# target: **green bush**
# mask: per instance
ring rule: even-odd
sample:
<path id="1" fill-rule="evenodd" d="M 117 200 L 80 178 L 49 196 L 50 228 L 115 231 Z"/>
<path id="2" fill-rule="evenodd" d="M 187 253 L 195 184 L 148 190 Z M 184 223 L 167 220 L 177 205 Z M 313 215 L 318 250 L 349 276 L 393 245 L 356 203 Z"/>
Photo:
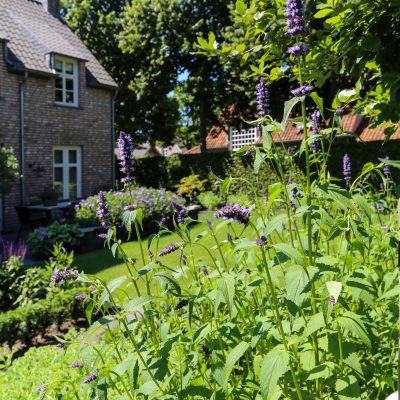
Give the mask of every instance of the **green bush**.
<path id="1" fill-rule="evenodd" d="M 217 194 L 211 191 L 207 191 L 207 192 L 200 193 L 198 197 L 197 198 L 200 204 L 205 208 L 209 210 L 214 210 L 220 206 L 223 202 L 222 197 Z"/>
<path id="2" fill-rule="evenodd" d="M 81 288 L 75 288 L 64 291 L 49 293 L 47 297 L 32 304 L 22 307 L 0 314 L 0 343 L 9 342 L 13 343 L 18 340 L 29 342 L 31 338 L 44 332 L 47 327 L 53 323 L 59 324 L 64 320 L 70 318 L 76 318 L 84 315 L 82 304 L 75 300 L 75 296 L 83 291 Z"/>
<path id="3" fill-rule="evenodd" d="M 83 235 L 79 230 L 79 224 L 62 224 L 57 221 L 46 227 L 42 227 L 38 228 L 28 235 L 28 245 L 33 255 L 40 258 L 45 258 L 50 256 L 52 248 L 56 245 L 62 243 L 65 247 L 70 248 L 77 247 L 80 243 L 80 239 Z"/>
<path id="4" fill-rule="evenodd" d="M 37 389 L 46 383 L 50 380 L 54 382 L 48 391 L 48 393 L 44 399 L 53 399 L 57 398 L 54 392 L 60 392 L 64 389 L 66 379 L 74 379 L 77 381 L 82 381 L 84 374 L 82 370 L 69 368 L 70 365 L 77 360 L 77 346 L 70 346 L 67 351 L 57 349 L 53 346 L 43 346 L 41 347 L 32 347 L 21 357 L 13 361 L 10 367 L 6 370 L 0 373 L 0 398 L 12 400 L 36 400 L 40 398 Z M 67 392 L 62 397 L 63 400 L 69 400 L 76 399 L 75 395 L 71 392 Z M 77 388 L 79 395 L 83 396 L 83 391 Z M 70 331 L 67 335 L 71 337 L 73 332 Z"/>
<path id="5" fill-rule="evenodd" d="M 191 175 L 181 179 L 179 184 L 176 186 L 178 195 L 182 196 L 191 201 L 203 190 L 205 183 L 209 180 L 205 179 L 200 179 L 198 175 Z"/>
<path id="6" fill-rule="evenodd" d="M 143 221 L 148 222 L 154 219 L 158 221 L 162 218 L 170 218 L 173 214 L 173 210 L 171 204 L 172 200 L 180 204 L 185 204 L 182 198 L 171 192 L 161 189 L 136 188 L 129 192 L 111 192 L 106 193 L 106 198 L 113 223 L 117 225 L 122 225 L 122 218 L 124 211 L 124 207 L 134 204 L 143 211 Z M 96 214 L 97 206 L 97 196 L 92 196 L 80 202 L 76 209 L 76 220 L 80 226 L 96 226 L 100 224 Z"/>
<path id="7" fill-rule="evenodd" d="M 238 204 L 242 206 L 247 205 L 250 201 L 250 199 L 248 195 L 239 193 L 240 194 L 233 194 L 228 196 L 227 200 L 227 204 Z"/>

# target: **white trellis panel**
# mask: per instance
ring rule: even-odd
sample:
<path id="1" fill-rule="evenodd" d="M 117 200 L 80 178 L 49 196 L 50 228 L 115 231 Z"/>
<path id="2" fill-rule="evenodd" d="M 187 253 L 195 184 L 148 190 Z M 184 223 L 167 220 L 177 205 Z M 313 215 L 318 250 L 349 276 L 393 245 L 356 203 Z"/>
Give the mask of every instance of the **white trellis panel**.
<path id="1" fill-rule="evenodd" d="M 257 127 L 253 127 L 248 129 L 241 129 L 239 130 L 235 128 L 231 127 L 230 130 L 230 147 L 231 151 L 237 151 L 241 149 L 241 148 L 245 146 L 254 144 L 258 136 Z"/>

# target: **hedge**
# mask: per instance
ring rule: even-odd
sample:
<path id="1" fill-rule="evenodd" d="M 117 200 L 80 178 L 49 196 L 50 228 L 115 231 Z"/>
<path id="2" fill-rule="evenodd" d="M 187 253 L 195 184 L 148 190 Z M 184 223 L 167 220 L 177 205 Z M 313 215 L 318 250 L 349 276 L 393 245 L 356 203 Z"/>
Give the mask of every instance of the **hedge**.
<path id="1" fill-rule="evenodd" d="M 137 160 L 136 177 L 138 185 L 154 187 L 163 187 L 173 191 L 181 178 L 193 174 L 200 175 L 201 180 L 207 178 L 212 183 L 211 171 L 220 178 L 231 176 L 251 178 L 258 183 L 258 188 L 265 188 L 271 183 L 276 182 L 277 177 L 273 169 L 265 165 L 261 167 L 259 180 L 256 180 L 253 170 L 254 156 L 240 156 L 231 152 L 208 152 L 207 154 L 185 155 L 176 155 L 169 157 L 145 158 Z M 378 162 L 378 159 L 387 155 L 392 159 L 400 159 L 400 140 L 391 141 L 385 144 L 381 142 L 356 142 L 352 137 L 335 143 L 332 149 L 332 155 L 329 165 L 329 170 L 334 177 L 342 178 L 342 162 L 344 154 L 348 153 L 351 158 L 353 174 L 360 172 L 363 165 L 368 162 Z M 301 160 L 297 165 L 298 171 L 290 171 L 291 177 L 304 170 L 304 164 Z M 392 170 L 396 181 L 399 177 L 399 172 Z"/>
<path id="2" fill-rule="evenodd" d="M 48 297 L 30 305 L 22 307 L 0 314 L 0 343 L 13 343 L 19 340 L 29 343 L 34 336 L 44 333 L 47 327 L 54 323 L 60 324 L 64 320 L 70 318 L 76 318 L 84 315 L 84 310 L 81 302 L 75 301 L 75 296 L 82 292 L 82 288 L 75 288 L 57 293 L 51 297 Z"/>

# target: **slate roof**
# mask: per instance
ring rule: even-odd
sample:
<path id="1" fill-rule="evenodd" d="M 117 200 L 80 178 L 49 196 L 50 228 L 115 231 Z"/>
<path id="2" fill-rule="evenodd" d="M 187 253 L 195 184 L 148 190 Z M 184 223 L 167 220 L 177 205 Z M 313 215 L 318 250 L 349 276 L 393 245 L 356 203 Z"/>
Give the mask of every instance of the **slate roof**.
<path id="1" fill-rule="evenodd" d="M 65 22 L 45 11 L 41 2 L 34 0 L 0 0 L 0 39 L 7 39 L 8 60 L 13 68 L 45 74 L 53 74 L 49 61 L 49 57 L 52 53 L 85 61 L 87 84 L 92 85 L 114 88 L 118 87 L 115 82 L 81 41 L 72 31 Z"/>

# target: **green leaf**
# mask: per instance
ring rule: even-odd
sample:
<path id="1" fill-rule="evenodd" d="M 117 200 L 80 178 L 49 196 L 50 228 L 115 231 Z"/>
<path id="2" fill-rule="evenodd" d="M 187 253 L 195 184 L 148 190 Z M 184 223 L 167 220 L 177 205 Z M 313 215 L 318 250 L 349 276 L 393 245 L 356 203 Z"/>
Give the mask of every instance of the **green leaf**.
<path id="1" fill-rule="evenodd" d="M 160 273 L 155 275 L 158 279 L 159 278 L 166 286 L 167 291 L 169 286 L 173 290 L 169 290 L 174 294 L 181 295 L 181 288 L 179 284 L 170 274 L 166 273 Z"/>
<path id="2" fill-rule="evenodd" d="M 304 97 L 293 97 L 293 98 L 285 102 L 284 107 L 284 112 L 282 122 L 282 126 L 285 127 L 288 119 L 292 110 L 296 104 L 304 100 Z"/>
<path id="3" fill-rule="evenodd" d="M 398 296 L 400 296 L 400 287 L 398 284 L 396 287 L 383 294 L 378 300 L 382 300 L 393 297 Z"/>
<path id="4" fill-rule="evenodd" d="M 260 377 L 260 383 L 262 396 L 263 400 L 269 400 L 273 394 L 277 387 L 278 381 L 288 369 L 289 365 L 289 353 L 281 346 L 277 346 L 272 350 L 265 356 L 261 366 Z"/>
<path id="5" fill-rule="evenodd" d="M 217 285 L 218 289 L 221 293 L 222 294 L 227 305 L 230 313 L 232 312 L 234 304 L 235 288 L 235 279 L 233 276 L 229 275 L 225 275 L 217 281 Z"/>
<path id="6" fill-rule="evenodd" d="M 101 294 L 98 305 L 99 309 L 107 300 L 108 302 L 111 293 L 111 296 L 113 292 L 118 289 L 126 282 L 127 278 L 127 276 L 121 276 L 113 280 L 107 285 L 107 289 L 104 289 L 102 293 Z"/>
<path id="7" fill-rule="evenodd" d="M 359 315 L 349 311 L 346 311 L 344 315 L 337 318 L 337 323 L 343 328 L 362 340 L 366 345 L 371 346 L 371 341 L 367 330 L 364 323 Z"/>
<path id="8" fill-rule="evenodd" d="M 318 19 L 323 18 L 330 14 L 334 11 L 332 8 L 325 8 L 323 9 L 318 11 L 314 16 L 314 18 Z"/>
<path id="9" fill-rule="evenodd" d="M 316 314 L 311 316 L 310 320 L 308 322 L 306 327 L 303 332 L 303 337 L 307 337 L 314 333 L 325 326 L 325 322 L 324 317 L 322 312 Z"/>
<path id="10" fill-rule="evenodd" d="M 358 383 L 357 379 L 353 376 L 346 376 L 345 378 L 339 379 L 336 382 L 335 388 L 338 396 L 338 400 L 359 399 L 361 398 L 361 392 Z"/>
<path id="11" fill-rule="evenodd" d="M 323 98 L 320 97 L 316 92 L 312 92 L 310 96 L 318 108 L 321 114 L 322 118 L 323 120 L 324 118 L 324 111 Z M 322 9 L 321 11 L 323 11 Z"/>
<path id="12" fill-rule="evenodd" d="M 304 268 L 300 266 L 296 265 L 295 266 L 291 266 L 285 276 L 285 282 L 287 294 L 287 299 L 295 303 L 299 308 L 307 295 L 303 292 L 310 280 Z"/>
<path id="13" fill-rule="evenodd" d="M 122 220 L 125 227 L 130 234 L 132 231 L 132 226 L 137 216 L 137 210 L 132 210 L 134 211 L 125 211 L 122 216 Z"/>
<path id="14" fill-rule="evenodd" d="M 342 284 L 341 282 L 333 281 L 327 281 L 326 284 L 326 286 L 330 296 L 333 296 L 335 300 L 336 303 L 342 290 Z"/>
<path id="15" fill-rule="evenodd" d="M 276 250 L 281 252 L 283 253 L 298 264 L 300 265 L 304 265 L 304 258 L 299 252 L 299 251 L 290 245 L 285 243 L 280 243 L 273 246 Z"/>
<path id="16" fill-rule="evenodd" d="M 129 301 L 124 307 L 124 309 L 130 312 L 132 312 L 136 311 L 140 308 L 149 303 L 157 299 L 157 297 L 153 296 L 142 296 L 140 297 L 139 297 Z"/>
<path id="17" fill-rule="evenodd" d="M 344 362 L 349 366 L 356 372 L 361 376 L 364 377 L 364 376 L 361 365 L 360 360 L 356 354 L 356 353 L 352 352 L 348 357 L 344 359 Z"/>
<path id="18" fill-rule="evenodd" d="M 310 370 L 306 379 L 308 381 L 310 381 L 322 378 L 325 379 L 329 378 L 333 374 L 335 367 L 334 363 L 330 362 L 326 362 L 324 363 L 316 366 Z"/>
<path id="19" fill-rule="evenodd" d="M 245 342 L 241 342 L 231 351 L 226 360 L 226 361 L 223 372 L 223 384 L 222 386 L 224 391 L 227 392 L 229 385 L 229 379 L 232 372 L 236 364 L 244 354 L 248 348 L 249 344 Z"/>

